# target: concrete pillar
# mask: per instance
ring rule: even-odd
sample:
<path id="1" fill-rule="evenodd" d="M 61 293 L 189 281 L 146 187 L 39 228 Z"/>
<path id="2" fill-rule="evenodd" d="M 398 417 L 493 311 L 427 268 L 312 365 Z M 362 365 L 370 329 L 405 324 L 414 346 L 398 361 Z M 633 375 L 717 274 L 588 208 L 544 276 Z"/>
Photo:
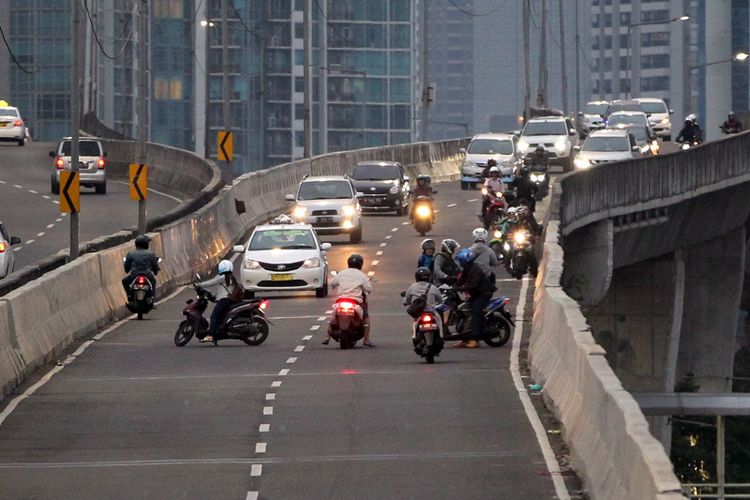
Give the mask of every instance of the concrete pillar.
<path id="1" fill-rule="evenodd" d="M 730 62 L 706 66 L 706 87 L 705 106 L 707 117 L 698 117 L 705 124 L 706 136 L 708 140 L 718 139 L 721 135 L 719 128 L 731 106 L 731 88 L 732 66 Z M 713 0 L 706 3 L 705 25 L 707 26 L 705 38 L 706 63 L 730 60 L 732 58 L 731 47 L 732 34 L 731 25 L 731 0 Z"/>
<path id="2" fill-rule="evenodd" d="M 745 229 L 741 227 L 722 237 L 685 250 L 685 294 L 680 347 L 677 371 L 677 382 L 687 373 L 694 373 L 696 382 L 702 392 L 731 392 L 731 379 L 736 348 L 736 337 L 738 314 L 744 277 L 746 238 Z"/>

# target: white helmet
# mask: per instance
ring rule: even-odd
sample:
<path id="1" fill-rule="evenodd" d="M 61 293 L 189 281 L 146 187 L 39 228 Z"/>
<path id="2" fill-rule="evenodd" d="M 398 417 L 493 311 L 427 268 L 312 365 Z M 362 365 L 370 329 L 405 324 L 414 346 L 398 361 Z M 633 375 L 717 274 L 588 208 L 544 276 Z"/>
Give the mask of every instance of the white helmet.
<path id="1" fill-rule="evenodd" d="M 218 267 L 218 273 L 221 274 L 232 271 L 234 266 L 233 265 L 231 261 L 227 260 L 223 260 L 219 262 Z"/>
<path id="2" fill-rule="evenodd" d="M 476 242 L 480 241 L 486 243 L 488 239 L 489 235 L 488 231 L 486 229 L 482 228 L 476 228 L 472 233 L 473 238 L 475 243 Z"/>
<path id="3" fill-rule="evenodd" d="M 494 166 L 489 169 L 489 173 L 500 173 L 500 171 L 499 167 L 495 166 Z"/>

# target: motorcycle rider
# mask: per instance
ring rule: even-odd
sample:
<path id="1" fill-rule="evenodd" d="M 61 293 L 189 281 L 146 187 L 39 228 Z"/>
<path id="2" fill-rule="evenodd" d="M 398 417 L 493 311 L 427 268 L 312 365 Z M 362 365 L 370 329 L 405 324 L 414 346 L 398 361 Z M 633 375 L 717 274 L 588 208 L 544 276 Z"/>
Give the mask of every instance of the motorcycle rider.
<path id="1" fill-rule="evenodd" d="M 487 179 L 490 175 L 489 176 L 490 170 L 491 168 L 497 166 L 497 162 L 494 158 L 490 158 L 485 166 L 482 173 L 482 177 L 483 179 Z"/>
<path id="2" fill-rule="evenodd" d="M 124 269 L 127 274 L 122 280 L 122 284 L 127 296 L 128 302 L 132 301 L 131 289 L 130 286 L 135 278 L 141 274 L 145 275 L 151 285 L 153 297 L 156 297 L 156 276 L 160 270 L 158 259 L 154 253 L 148 250 L 151 238 L 144 234 L 142 234 L 135 238 L 135 244 L 136 250 L 129 252 L 126 257 L 124 263 Z"/>
<path id="3" fill-rule="evenodd" d="M 436 247 L 434 240 L 428 238 L 424 240 L 421 245 L 422 253 L 419 258 L 418 263 L 418 267 L 426 267 L 432 271 L 434 264 L 434 255 Z"/>
<path id="4" fill-rule="evenodd" d="M 441 284 L 453 284 L 457 278 L 460 271 L 460 269 L 453 258 L 460 247 L 459 243 L 455 240 L 451 239 L 444 239 L 441 243 L 441 248 L 434 260 L 433 277 L 433 284 L 439 287 Z"/>
<path id="5" fill-rule="evenodd" d="M 518 204 L 523 203 L 527 205 L 533 213 L 535 209 L 536 202 L 535 195 L 538 189 L 536 182 L 532 181 L 530 175 L 530 167 L 524 164 L 519 167 L 517 175 L 513 182 L 515 189 L 515 198 L 514 202 Z"/>
<path id="6" fill-rule="evenodd" d="M 434 192 L 430 184 L 432 179 L 427 175 L 419 175 L 417 178 L 417 185 L 411 192 L 412 201 L 409 218 L 412 222 L 415 206 L 414 200 L 421 196 L 426 197 L 430 199 L 430 205 L 432 209 L 432 199 Z M 432 220 L 434 223 L 434 210 L 432 210 Z"/>
<path id="7" fill-rule="evenodd" d="M 419 267 L 415 273 L 415 282 L 406 291 L 404 299 L 404 305 L 407 306 L 417 297 L 425 297 L 425 307 L 423 312 L 428 312 L 435 313 L 437 305 L 441 304 L 443 300 L 442 295 L 437 287 L 431 283 L 432 277 L 432 272 L 426 267 Z M 438 320 L 439 336 L 442 337 L 442 319 L 439 314 L 434 314 Z M 413 338 L 416 333 L 416 319 L 413 326 Z"/>
<path id="8" fill-rule="evenodd" d="M 490 279 L 493 286 L 495 282 L 495 275 L 493 269 L 498 263 L 496 254 L 487 244 L 489 238 L 489 234 L 487 230 L 483 228 L 476 228 L 472 233 L 474 244 L 470 247 L 473 257 L 473 262 L 482 269 L 482 270 Z M 460 266 L 462 264 L 458 262 Z"/>
<path id="9" fill-rule="evenodd" d="M 676 142 L 681 143 L 685 143 L 700 142 L 702 134 L 700 128 L 697 124 L 695 115 L 689 115 L 685 120 L 684 125 L 676 139 Z"/>
<path id="10" fill-rule="evenodd" d="M 468 293 L 472 312 L 471 335 L 469 340 L 458 343 L 453 347 L 465 347 L 474 348 L 478 347 L 482 334 L 484 311 L 491 299 L 494 289 L 494 285 L 476 261 L 477 257 L 470 249 L 461 249 L 456 256 L 456 261 L 462 268 L 457 284 L 459 290 Z"/>
<path id="11" fill-rule="evenodd" d="M 361 270 L 363 266 L 364 260 L 362 256 L 358 254 L 351 254 L 347 260 L 348 268 L 341 271 L 335 276 L 331 283 L 331 287 L 337 293 L 337 297 L 347 297 L 356 300 L 363 310 L 363 328 L 364 336 L 363 345 L 370 347 L 376 347 L 371 343 L 369 335 L 370 324 L 366 296 L 373 291 L 370 279 Z M 334 314 L 329 322 L 327 336 L 323 342 L 324 346 L 329 344 L 334 327 L 336 327 L 336 317 Z"/>
<path id="12" fill-rule="evenodd" d="M 487 191 L 487 195 L 483 197 L 481 213 L 482 219 L 487 227 L 489 225 L 487 219 L 488 217 L 487 210 L 490 203 L 495 197 L 501 196 L 505 190 L 505 186 L 503 182 L 500 178 L 500 170 L 498 166 L 494 166 L 489 169 L 489 177 L 484 182 L 483 186 Z"/>
<path id="13" fill-rule="evenodd" d="M 215 277 L 197 284 L 199 287 L 207 289 L 215 296 L 216 302 L 211 315 L 208 334 L 199 341 L 201 342 L 213 342 L 217 332 L 226 314 L 237 301 L 229 297 L 233 290 L 238 284 L 237 278 L 233 275 L 233 265 L 231 261 L 225 259 L 219 262 L 217 269 L 217 274 Z M 210 287 L 214 287 L 212 291 Z"/>
<path id="14" fill-rule="evenodd" d="M 725 134 L 732 134 L 741 132 L 743 129 L 743 125 L 741 121 L 737 119 L 734 111 L 730 111 L 727 118 L 720 127 Z"/>
<path id="15" fill-rule="evenodd" d="M 543 145 L 539 144 L 535 149 L 534 153 L 528 156 L 528 165 L 533 166 L 542 165 L 546 167 L 549 163 L 549 156 L 546 151 Z"/>

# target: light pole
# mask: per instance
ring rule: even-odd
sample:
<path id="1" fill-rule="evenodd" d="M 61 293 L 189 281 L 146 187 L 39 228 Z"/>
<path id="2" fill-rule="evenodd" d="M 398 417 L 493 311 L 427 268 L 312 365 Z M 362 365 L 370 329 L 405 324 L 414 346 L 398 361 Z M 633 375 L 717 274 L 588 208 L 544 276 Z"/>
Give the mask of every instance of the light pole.
<path id="1" fill-rule="evenodd" d="M 633 78 L 632 77 L 632 28 L 648 25 L 669 24 L 676 22 L 684 22 L 690 20 L 690 16 L 686 15 L 669 19 L 651 21 L 647 21 L 635 23 L 631 23 L 627 25 L 627 39 L 628 43 L 627 48 L 627 69 L 629 85 L 627 93 L 628 98 L 632 97 Z"/>
<path id="2" fill-rule="evenodd" d="M 209 145 L 210 131 L 210 70 L 209 66 L 211 46 L 210 39 L 210 29 L 215 27 L 217 25 L 211 20 L 205 19 L 200 21 L 200 25 L 206 29 L 205 36 L 205 57 L 204 61 L 205 71 L 205 103 L 204 138 L 204 158 L 209 159 L 210 157 L 210 149 Z"/>
<path id="3" fill-rule="evenodd" d="M 351 68 L 341 67 L 335 64 L 331 64 L 329 67 L 321 66 L 320 69 L 331 72 L 334 72 L 339 74 L 346 73 L 358 75 L 362 77 L 363 85 L 363 89 L 361 117 L 361 129 L 360 133 L 362 137 L 362 147 L 366 147 L 366 138 L 365 134 L 366 124 L 366 113 L 367 91 L 366 84 L 367 86 L 367 72 L 363 70 L 358 70 Z M 323 131 L 323 133 L 327 133 L 327 131 Z"/>
<path id="4" fill-rule="evenodd" d="M 689 68 L 691 71 L 695 69 L 701 68 L 714 65 L 719 64 L 734 62 L 744 62 L 750 57 L 748 53 L 742 52 L 738 52 L 731 58 L 723 60 L 715 61 L 707 63 L 691 66 Z"/>

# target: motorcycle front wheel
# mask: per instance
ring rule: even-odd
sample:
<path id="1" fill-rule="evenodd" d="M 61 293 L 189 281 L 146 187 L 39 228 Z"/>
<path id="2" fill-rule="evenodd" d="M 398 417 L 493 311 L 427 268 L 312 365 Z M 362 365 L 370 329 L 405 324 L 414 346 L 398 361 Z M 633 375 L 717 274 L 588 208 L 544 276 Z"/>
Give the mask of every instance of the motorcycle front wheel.
<path id="1" fill-rule="evenodd" d="M 181 347 L 187 344 L 191 340 L 195 333 L 195 323 L 188 319 L 182 321 L 179 325 L 174 337 L 174 342 L 176 346 Z"/>
<path id="2" fill-rule="evenodd" d="M 500 347 L 506 344 L 509 340 L 511 336 L 511 327 L 507 320 L 498 312 L 494 312 L 489 317 L 485 319 L 484 329 L 484 339 L 485 343 L 492 347 Z"/>
<path id="3" fill-rule="evenodd" d="M 248 323 L 247 334 L 242 334 L 242 340 L 248 345 L 253 345 L 251 346 L 259 345 L 265 341 L 269 333 L 269 326 L 267 321 L 262 317 L 258 316 Z"/>

